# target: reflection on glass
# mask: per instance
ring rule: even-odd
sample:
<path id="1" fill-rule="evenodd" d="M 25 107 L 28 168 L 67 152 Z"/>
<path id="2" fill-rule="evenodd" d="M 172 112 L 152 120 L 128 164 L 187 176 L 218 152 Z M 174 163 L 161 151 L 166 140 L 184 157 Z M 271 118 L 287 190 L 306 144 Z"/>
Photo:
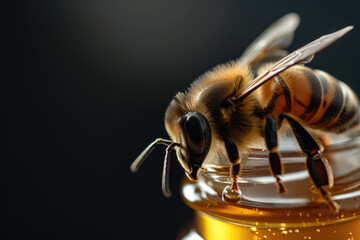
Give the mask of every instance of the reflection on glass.
<path id="1" fill-rule="evenodd" d="M 325 148 L 324 155 L 330 162 L 335 180 L 334 187 L 330 189 L 332 197 L 341 207 L 339 213 L 333 213 L 318 193 L 314 190 L 306 168 L 304 155 L 294 146 L 287 146 L 280 150 L 285 169 L 285 173 L 282 179 L 288 191 L 283 195 L 278 195 L 274 178 L 270 174 L 268 164 L 268 151 L 254 150 L 244 162 L 244 166 L 241 175 L 238 180 L 241 190 L 241 200 L 235 204 L 230 204 L 223 201 L 222 195 L 223 189 L 231 184 L 231 179 L 229 175 L 229 166 L 205 166 L 207 170 L 199 173 L 199 179 L 196 183 L 185 180 L 182 187 L 182 194 L 186 203 L 196 211 L 196 225 L 191 235 L 197 237 L 187 239 L 199 239 L 200 235 L 204 239 L 289 239 L 293 240 L 300 239 L 360 239 L 360 137 L 339 140 L 335 143 Z"/>

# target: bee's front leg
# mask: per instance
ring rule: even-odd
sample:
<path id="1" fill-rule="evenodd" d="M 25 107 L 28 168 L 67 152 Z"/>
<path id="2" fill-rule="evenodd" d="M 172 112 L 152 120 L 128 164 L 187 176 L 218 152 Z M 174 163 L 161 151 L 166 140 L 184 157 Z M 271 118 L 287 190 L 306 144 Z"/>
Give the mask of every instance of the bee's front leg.
<path id="1" fill-rule="evenodd" d="M 287 191 L 286 190 L 286 189 L 282 182 L 280 178 L 283 174 L 284 170 L 283 169 L 283 165 L 280 158 L 278 151 L 277 153 L 278 147 L 277 128 L 276 119 L 270 116 L 266 118 L 265 128 L 264 131 L 266 144 L 269 151 L 270 151 L 269 158 L 270 171 L 273 176 L 275 177 L 278 189 L 278 193 L 281 194 Z"/>
<path id="2" fill-rule="evenodd" d="M 224 137 L 224 141 L 226 150 L 227 151 L 228 157 L 232 165 L 231 166 L 230 174 L 232 179 L 232 183 L 231 187 L 228 187 L 224 189 L 223 196 L 224 200 L 228 202 L 235 202 L 239 201 L 241 197 L 241 193 L 239 188 L 237 179 L 241 172 L 242 167 L 241 163 L 241 159 L 239 156 L 238 150 L 236 145 L 233 140 L 229 137 Z"/>

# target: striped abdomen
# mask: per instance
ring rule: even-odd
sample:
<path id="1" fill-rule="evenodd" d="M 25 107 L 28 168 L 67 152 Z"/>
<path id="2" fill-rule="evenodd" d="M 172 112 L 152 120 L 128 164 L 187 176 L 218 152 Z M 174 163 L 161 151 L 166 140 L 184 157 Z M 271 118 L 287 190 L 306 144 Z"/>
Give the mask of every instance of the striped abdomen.
<path id="1" fill-rule="evenodd" d="M 282 112 L 289 113 L 301 119 L 305 125 L 309 127 L 332 132 L 341 132 L 359 124 L 360 120 L 359 109 L 359 101 L 356 95 L 347 85 L 328 74 L 319 70 L 315 70 L 302 66 L 295 66 L 285 71 L 275 78 L 275 84 L 264 86 L 263 93 L 267 95 L 267 113 L 276 116 Z"/>

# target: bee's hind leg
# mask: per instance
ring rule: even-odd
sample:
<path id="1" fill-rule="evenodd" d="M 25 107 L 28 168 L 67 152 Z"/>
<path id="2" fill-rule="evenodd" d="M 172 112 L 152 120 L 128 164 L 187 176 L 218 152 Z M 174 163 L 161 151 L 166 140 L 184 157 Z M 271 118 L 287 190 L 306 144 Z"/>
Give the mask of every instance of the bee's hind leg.
<path id="1" fill-rule="evenodd" d="M 278 148 L 277 131 L 277 126 L 275 118 L 274 118 L 270 116 L 266 118 L 265 128 L 264 131 L 266 144 L 269 151 L 270 151 L 269 158 L 270 171 L 273 176 L 275 177 L 278 189 L 278 193 L 281 194 L 287 191 L 286 190 L 286 189 L 282 182 L 280 178 L 283 174 L 284 170 L 283 171 L 283 166 L 280 159 L 279 153 L 277 152 Z"/>
<path id="2" fill-rule="evenodd" d="M 241 158 L 239 156 L 238 150 L 236 145 L 230 137 L 224 137 L 224 141 L 226 150 L 227 151 L 228 157 L 232 165 L 231 166 L 230 174 L 232 179 L 232 183 L 231 187 L 226 187 L 223 192 L 223 199 L 228 202 L 234 203 L 239 201 L 241 197 L 241 193 L 238 185 L 238 181 L 237 180 L 242 168 L 241 162 Z"/>
<path id="3" fill-rule="evenodd" d="M 321 195 L 331 209 L 335 212 L 339 212 L 339 205 L 335 201 L 331 199 L 331 194 L 323 188 L 326 187 L 332 188 L 334 181 L 332 172 L 331 167 L 328 161 L 325 157 L 321 155 L 321 150 L 319 146 L 311 135 L 304 128 L 301 124 L 287 114 L 282 114 L 280 117 L 286 119 L 289 123 L 300 146 L 302 150 L 307 156 L 306 164 L 311 179 L 315 186 L 319 191 Z"/>

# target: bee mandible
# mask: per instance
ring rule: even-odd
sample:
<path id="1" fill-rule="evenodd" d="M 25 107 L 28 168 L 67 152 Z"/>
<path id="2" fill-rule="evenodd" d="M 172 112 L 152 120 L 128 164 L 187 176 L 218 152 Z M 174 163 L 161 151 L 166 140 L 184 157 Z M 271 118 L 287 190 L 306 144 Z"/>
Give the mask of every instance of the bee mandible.
<path id="1" fill-rule="evenodd" d="M 331 44 L 353 28 L 349 26 L 338 31 L 321 37 L 289 54 L 283 49 L 289 46 L 299 22 L 299 16 L 293 12 L 281 18 L 269 27 L 247 48 L 239 59 L 217 66 L 196 79 L 186 91 L 178 93 L 170 103 L 165 114 L 165 126 L 171 140 L 158 138 L 147 147 L 130 166 L 134 173 L 158 144 L 167 145 L 164 163 L 162 182 L 162 191 L 168 198 L 171 194 L 169 187 L 169 163 L 171 150 L 176 149 L 176 155 L 188 178 L 196 182 L 200 170 L 205 170 L 205 164 L 231 164 L 230 173 L 232 184 L 224 193 L 225 200 L 236 201 L 241 197 L 237 179 L 241 175 L 242 161 L 254 146 L 265 146 L 269 152 L 269 170 L 276 181 L 278 193 L 283 193 L 287 190 L 281 180 L 284 170 L 278 150 L 278 137 L 284 133 L 283 129 L 287 128 L 292 129 L 293 134 L 306 158 L 306 166 L 314 186 L 332 210 L 338 211 L 339 206 L 331 197 L 330 193 L 327 189 L 333 186 L 334 178 L 328 161 L 323 155 L 323 145 L 320 140 L 330 133 L 341 133 L 359 125 L 359 101 L 355 93 L 344 83 L 327 73 L 320 70 L 314 70 L 304 65 L 310 62 L 315 54 Z"/>

